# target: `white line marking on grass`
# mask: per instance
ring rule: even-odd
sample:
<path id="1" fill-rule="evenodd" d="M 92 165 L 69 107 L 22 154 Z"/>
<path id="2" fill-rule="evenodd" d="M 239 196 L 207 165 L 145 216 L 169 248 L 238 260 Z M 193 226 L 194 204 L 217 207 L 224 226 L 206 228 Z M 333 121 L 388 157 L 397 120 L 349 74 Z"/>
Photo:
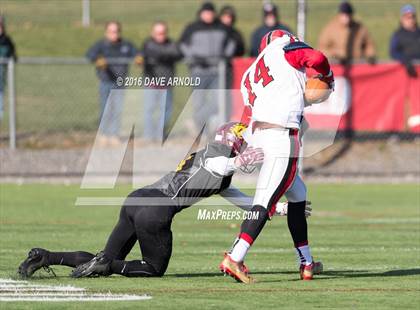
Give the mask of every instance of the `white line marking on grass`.
<path id="1" fill-rule="evenodd" d="M 375 224 L 401 224 L 408 223 L 420 223 L 420 218 L 368 218 L 370 219 L 365 219 L 361 220 L 362 223 Z"/>
<path id="2" fill-rule="evenodd" d="M 88 293 L 85 288 L 81 288 L 72 286 L 55 286 L 51 285 L 35 284 L 28 281 L 23 281 L 8 279 L 0 279 L 0 301 L 10 302 L 13 301 L 54 301 L 58 302 L 73 301 L 123 301 L 146 300 L 153 298 L 147 295 L 136 295 L 104 293 Z"/>
<path id="3" fill-rule="evenodd" d="M 86 290 L 84 288 L 80 288 L 69 286 L 50 286 L 24 285 L 0 285 L 0 293 L 4 291 L 42 291 L 71 292 L 82 292 Z"/>
<path id="4" fill-rule="evenodd" d="M 7 283 L 29 283 L 26 281 L 20 280 L 6 279 L 0 278 L 0 284 Z"/>
<path id="5" fill-rule="evenodd" d="M 94 294 L 60 295 L 36 294 L 10 294 L 8 295 L 0 295 L 0 301 L 6 302 L 27 301 L 40 301 L 44 302 L 46 301 L 57 302 L 80 301 L 130 301 L 149 300 L 153 297 L 146 295 L 130 295 L 122 294 L 118 295 L 110 294 Z"/>

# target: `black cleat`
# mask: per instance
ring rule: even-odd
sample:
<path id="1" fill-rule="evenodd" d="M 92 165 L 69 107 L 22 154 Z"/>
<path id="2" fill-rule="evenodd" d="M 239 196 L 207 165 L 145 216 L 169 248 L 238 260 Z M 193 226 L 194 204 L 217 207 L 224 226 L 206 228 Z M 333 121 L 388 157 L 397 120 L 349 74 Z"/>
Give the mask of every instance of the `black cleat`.
<path id="1" fill-rule="evenodd" d="M 100 275 L 101 276 L 109 276 L 111 273 L 111 259 L 106 257 L 104 252 L 100 252 L 94 257 L 90 261 L 80 265 L 75 268 L 70 275 L 71 277 L 76 278 L 96 276 Z"/>
<path id="2" fill-rule="evenodd" d="M 54 271 L 49 267 L 48 256 L 48 251 L 44 249 L 40 248 L 34 248 L 29 251 L 28 256 L 20 265 L 18 269 L 18 274 L 23 278 L 28 278 L 32 276 L 34 272 L 40 269 L 40 268 L 44 268 L 47 272 L 51 272 L 55 276 Z"/>

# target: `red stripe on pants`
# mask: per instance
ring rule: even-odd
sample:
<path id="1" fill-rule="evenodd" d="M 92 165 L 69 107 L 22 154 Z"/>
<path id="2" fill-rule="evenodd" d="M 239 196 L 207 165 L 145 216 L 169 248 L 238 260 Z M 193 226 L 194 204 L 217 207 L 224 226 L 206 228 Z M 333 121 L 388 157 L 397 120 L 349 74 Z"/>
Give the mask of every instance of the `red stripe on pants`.
<path id="1" fill-rule="evenodd" d="M 294 129 L 290 129 L 290 136 L 292 136 L 293 142 L 293 154 L 290 154 L 291 158 L 289 160 L 288 167 L 291 160 L 291 168 L 289 173 L 286 177 L 288 179 L 284 182 L 284 179 L 280 182 L 279 187 L 281 186 L 281 188 L 276 188 L 275 195 L 269 210 L 269 217 L 271 218 L 275 213 L 276 209 L 276 205 L 279 200 L 289 188 L 292 184 L 294 180 L 297 170 L 297 164 L 299 153 L 298 130 Z M 287 173 L 288 168 L 285 172 Z"/>

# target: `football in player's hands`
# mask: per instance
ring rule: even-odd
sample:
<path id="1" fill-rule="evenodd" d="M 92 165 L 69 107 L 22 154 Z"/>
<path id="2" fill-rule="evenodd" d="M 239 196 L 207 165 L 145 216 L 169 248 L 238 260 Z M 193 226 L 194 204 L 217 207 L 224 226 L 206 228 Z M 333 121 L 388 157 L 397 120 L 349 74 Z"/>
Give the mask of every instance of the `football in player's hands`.
<path id="1" fill-rule="evenodd" d="M 307 80 L 305 88 L 304 96 L 306 104 L 315 104 L 320 103 L 328 99 L 332 91 L 328 82 L 324 81 L 323 79 L 318 77 L 314 77 Z"/>
<path id="2" fill-rule="evenodd" d="M 237 156 L 235 160 L 235 164 L 237 167 L 250 166 L 254 166 L 263 162 L 264 158 L 264 154 L 263 149 L 259 148 L 247 147 L 242 153 Z"/>

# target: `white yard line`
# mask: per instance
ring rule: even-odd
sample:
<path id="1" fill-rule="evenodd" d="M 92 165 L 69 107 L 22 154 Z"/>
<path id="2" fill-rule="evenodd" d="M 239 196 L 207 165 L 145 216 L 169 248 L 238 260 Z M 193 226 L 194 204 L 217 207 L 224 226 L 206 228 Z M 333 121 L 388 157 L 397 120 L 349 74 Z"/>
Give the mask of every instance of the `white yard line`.
<path id="1" fill-rule="evenodd" d="M 370 218 L 361 220 L 362 223 L 375 224 L 403 224 L 416 223 L 420 223 L 420 218 L 414 218 L 416 217 L 412 218 Z"/>
<path id="2" fill-rule="evenodd" d="M 26 281 L 20 280 L 6 279 L 0 278 L 0 284 L 7 283 L 29 283 Z"/>
<path id="3" fill-rule="evenodd" d="M 36 295 L 38 294 L 26 295 L 17 294 L 15 295 L 0 295 L 0 301 L 6 302 L 27 301 L 39 301 L 43 302 L 48 301 L 57 302 L 80 301 L 130 301 L 149 300 L 153 297 L 145 295 L 124 295 L 102 294 L 90 294 L 68 295 Z"/>
<path id="4" fill-rule="evenodd" d="M 4 291 L 43 291 L 48 292 L 46 291 L 65 292 L 84 292 L 85 290 L 84 288 L 80 288 L 61 286 L 47 286 L 25 285 L 0 285 L 0 293 Z"/>
<path id="5" fill-rule="evenodd" d="M 28 281 L 22 281 L 10 279 L 0 279 L 0 301 L 8 302 L 15 301 L 53 301 L 57 302 L 76 301 L 123 301 L 146 300 L 153 298 L 147 295 L 139 295 L 117 294 L 108 293 L 104 294 L 87 292 L 85 288 L 81 288 L 72 286 L 64 286 L 58 285 L 58 286 L 38 284 L 32 283 Z"/>

